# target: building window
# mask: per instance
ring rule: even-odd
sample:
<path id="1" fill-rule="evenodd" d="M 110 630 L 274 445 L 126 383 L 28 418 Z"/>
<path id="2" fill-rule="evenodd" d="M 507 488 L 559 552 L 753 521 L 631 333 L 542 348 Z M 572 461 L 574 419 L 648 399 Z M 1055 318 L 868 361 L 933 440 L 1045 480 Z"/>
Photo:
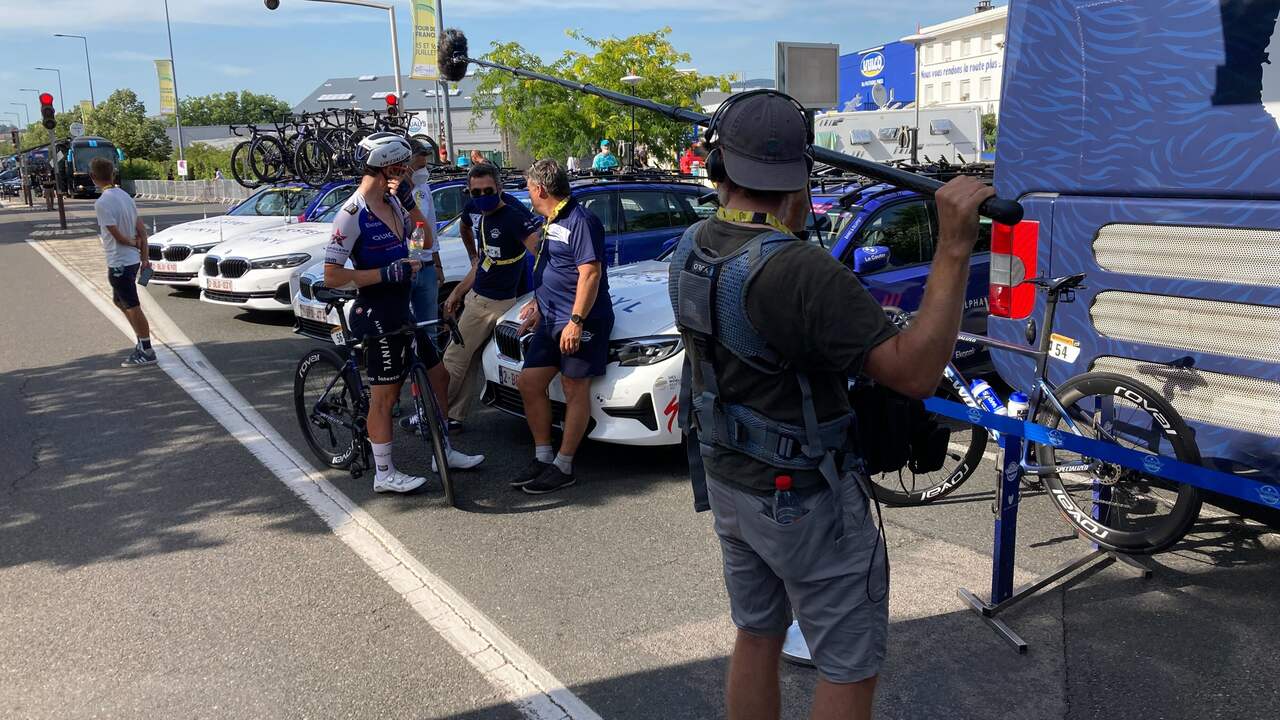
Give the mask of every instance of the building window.
<path id="1" fill-rule="evenodd" d="M 987 32 L 982 35 L 981 42 L 981 51 L 984 53 L 990 53 L 993 49 L 993 41 L 991 32 Z"/>
<path id="2" fill-rule="evenodd" d="M 966 38 L 961 41 L 961 57 L 968 57 L 972 55 L 972 46 L 969 38 Z"/>
<path id="3" fill-rule="evenodd" d="M 927 84 L 924 88 L 924 105 L 933 104 L 934 100 L 934 94 L 935 86 L 932 84 Z"/>
<path id="4" fill-rule="evenodd" d="M 952 47 L 953 57 L 958 58 L 962 56 L 963 52 L 963 41 L 959 39 L 951 41 Z"/>
<path id="5" fill-rule="evenodd" d="M 943 82 L 941 86 L 941 100 L 943 103 L 947 103 L 951 101 L 951 82 Z"/>
<path id="6" fill-rule="evenodd" d="M 980 36 L 973 36 L 969 41 L 971 49 L 970 55 L 979 55 L 981 52 L 980 46 L 981 40 Z"/>
<path id="7" fill-rule="evenodd" d="M 970 101 L 970 94 L 971 82 L 968 80 L 961 80 L 959 83 L 959 102 L 966 102 Z"/>
<path id="8" fill-rule="evenodd" d="M 927 54 L 928 62 L 935 63 L 940 61 L 941 54 L 940 45 L 937 43 L 933 43 L 928 46 L 928 52 Z"/>
<path id="9" fill-rule="evenodd" d="M 952 48 L 951 43 L 947 42 L 942 43 L 942 61 L 950 61 L 952 58 Z"/>
<path id="10" fill-rule="evenodd" d="M 992 99 L 992 94 L 993 80 L 990 76 L 981 78 L 980 83 L 980 99 L 984 100 L 988 100 Z"/>

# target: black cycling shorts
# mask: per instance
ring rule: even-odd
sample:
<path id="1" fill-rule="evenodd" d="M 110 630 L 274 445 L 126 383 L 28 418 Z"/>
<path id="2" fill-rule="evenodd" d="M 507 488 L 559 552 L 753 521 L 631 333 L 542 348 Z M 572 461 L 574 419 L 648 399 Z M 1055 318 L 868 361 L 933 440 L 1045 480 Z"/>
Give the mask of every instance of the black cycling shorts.
<path id="1" fill-rule="evenodd" d="M 365 357 L 366 371 L 371 385 L 393 385 L 402 383 L 406 378 L 411 360 L 412 343 L 410 337 L 405 335 L 393 335 L 365 342 Z M 359 338 L 378 335 L 403 326 L 412 320 L 407 311 L 396 318 L 387 318 L 395 323 L 388 323 L 373 309 L 358 305 L 353 310 L 351 318 L 352 332 Z M 428 370 L 441 363 L 439 354 L 424 332 L 418 345 L 419 356 Z"/>
<path id="2" fill-rule="evenodd" d="M 140 264 L 135 264 L 126 266 L 108 268 L 108 280 L 112 290 L 114 303 L 123 310 L 132 309 L 140 305 L 136 282 Z"/>

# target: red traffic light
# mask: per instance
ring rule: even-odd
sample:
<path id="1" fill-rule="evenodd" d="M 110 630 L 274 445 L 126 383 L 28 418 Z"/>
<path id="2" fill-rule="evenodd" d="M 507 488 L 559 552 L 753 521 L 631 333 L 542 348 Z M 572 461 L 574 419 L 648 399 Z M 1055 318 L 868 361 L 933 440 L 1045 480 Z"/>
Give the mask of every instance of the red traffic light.
<path id="1" fill-rule="evenodd" d="M 385 96 L 385 100 L 386 104 L 390 107 L 395 107 L 398 103 L 398 98 L 394 93 L 390 93 Z"/>
<path id="2" fill-rule="evenodd" d="M 53 97 L 49 92 L 39 94 L 39 102 L 43 105 L 52 105 L 54 101 Z"/>

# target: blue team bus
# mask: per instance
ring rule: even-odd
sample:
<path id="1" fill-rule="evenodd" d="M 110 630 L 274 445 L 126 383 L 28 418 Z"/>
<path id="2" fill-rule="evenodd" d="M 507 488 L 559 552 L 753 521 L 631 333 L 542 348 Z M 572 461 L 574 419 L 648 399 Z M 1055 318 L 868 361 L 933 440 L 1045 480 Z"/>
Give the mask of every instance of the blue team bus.
<path id="1" fill-rule="evenodd" d="M 1279 0 L 1025 0 L 1011 3 L 995 180 L 999 195 L 1021 199 L 1027 219 L 1015 227 L 997 226 L 993 232 L 989 333 L 1004 341 L 1026 344 L 1049 329 L 1036 326 L 1045 298 L 1023 279 L 1087 273 L 1086 286 L 1074 303 L 1059 307 L 1054 331 L 1077 342 L 1081 352 L 1073 362 L 1051 362 L 1050 377 L 1056 382 L 1090 369 L 1113 371 L 1141 380 L 1168 398 L 1192 427 L 1206 465 L 1271 481 L 1280 475 L 1280 67 Z M 1026 390 L 1034 377 L 1030 359 L 993 350 L 994 366 L 1008 383 Z M 1259 501 L 1280 506 L 1280 498 L 1267 498 L 1260 484 Z"/>

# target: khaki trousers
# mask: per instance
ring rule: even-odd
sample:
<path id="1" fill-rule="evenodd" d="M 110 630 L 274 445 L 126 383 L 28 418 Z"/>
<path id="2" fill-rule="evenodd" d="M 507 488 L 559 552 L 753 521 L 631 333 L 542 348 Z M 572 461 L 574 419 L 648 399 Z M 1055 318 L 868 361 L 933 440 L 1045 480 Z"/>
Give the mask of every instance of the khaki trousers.
<path id="1" fill-rule="evenodd" d="M 450 419 L 465 421 L 477 396 L 482 392 L 483 372 L 479 352 L 490 339 L 499 319 L 514 306 L 515 299 L 497 300 L 486 298 L 470 290 L 464 298 L 464 309 L 458 323 L 463 342 L 461 346 L 455 343 L 449 345 L 443 357 L 443 363 L 450 376 L 448 396 Z"/>

